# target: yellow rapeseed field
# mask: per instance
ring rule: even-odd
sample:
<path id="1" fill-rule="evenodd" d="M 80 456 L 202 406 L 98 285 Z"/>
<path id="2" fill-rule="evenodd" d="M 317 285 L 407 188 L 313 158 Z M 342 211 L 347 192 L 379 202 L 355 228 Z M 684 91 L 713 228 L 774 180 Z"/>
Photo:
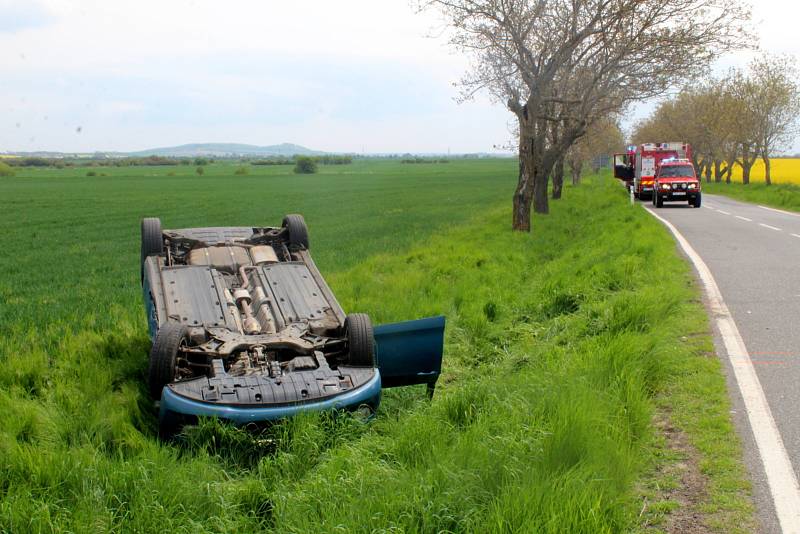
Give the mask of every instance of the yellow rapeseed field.
<path id="1" fill-rule="evenodd" d="M 771 158 L 771 178 L 773 183 L 785 183 L 800 184 L 800 158 Z M 763 183 L 765 174 L 764 164 L 762 160 L 758 160 L 751 170 L 750 179 L 751 183 Z M 734 168 L 732 176 L 733 181 L 741 182 L 742 170 L 737 164 Z"/>

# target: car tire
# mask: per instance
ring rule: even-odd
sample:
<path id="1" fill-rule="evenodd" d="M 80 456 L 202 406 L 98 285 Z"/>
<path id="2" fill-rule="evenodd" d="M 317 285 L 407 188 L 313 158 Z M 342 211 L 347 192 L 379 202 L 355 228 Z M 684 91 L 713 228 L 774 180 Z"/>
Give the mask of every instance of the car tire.
<path id="1" fill-rule="evenodd" d="M 159 218 L 144 218 L 141 222 L 141 281 L 144 282 L 144 264 L 147 257 L 162 253 L 163 249 L 163 239 L 162 235 L 161 222 Z"/>
<path id="2" fill-rule="evenodd" d="M 308 228 L 302 215 L 296 214 L 290 214 L 285 216 L 282 223 L 282 227 L 288 229 L 289 237 L 289 244 L 297 248 L 310 249 L 309 243 Z"/>
<path id="3" fill-rule="evenodd" d="M 351 314 L 346 317 L 344 326 L 348 347 L 348 351 L 347 364 L 358 367 L 375 367 L 375 346 L 373 329 L 371 321 L 368 315 L 360 313 Z"/>
<path id="4" fill-rule="evenodd" d="M 155 336 L 151 350 L 148 374 L 148 382 L 151 395 L 155 400 L 159 400 L 164 386 L 175 380 L 178 351 L 189 342 L 189 330 L 184 324 L 173 322 L 166 322 L 160 327 Z"/>
<path id="5" fill-rule="evenodd" d="M 662 208 L 663 206 L 663 197 L 659 195 L 655 194 L 654 195 L 657 209 L 658 208 Z"/>
<path id="6" fill-rule="evenodd" d="M 693 206 L 696 208 L 700 208 L 701 206 L 701 194 L 698 193 L 698 194 L 694 201 Z"/>

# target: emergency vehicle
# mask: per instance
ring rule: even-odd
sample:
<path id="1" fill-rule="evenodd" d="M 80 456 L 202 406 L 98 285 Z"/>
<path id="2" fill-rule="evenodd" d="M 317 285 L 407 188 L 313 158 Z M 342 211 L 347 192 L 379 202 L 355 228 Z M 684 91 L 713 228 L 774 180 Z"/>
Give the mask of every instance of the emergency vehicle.
<path id="1" fill-rule="evenodd" d="M 696 208 L 701 207 L 701 182 L 697 177 L 692 163 L 689 159 L 673 158 L 662 159 L 656 172 L 652 202 L 655 207 L 661 208 L 664 201 L 684 201 Z"/>
<path id="2" fill-rule="evenodd" d="M 649 199 L 653 197 L 654 180 L 657 170 L 664 159 L 691 159 L 691 147 L 688 143 L 674 142 L 665 143 L 646 143 L 628 147 L 624 154 L 615 154 L 614 176 L 626 182 L 628 189 L 633 188 L 634 196 L 640 199 Z"/>

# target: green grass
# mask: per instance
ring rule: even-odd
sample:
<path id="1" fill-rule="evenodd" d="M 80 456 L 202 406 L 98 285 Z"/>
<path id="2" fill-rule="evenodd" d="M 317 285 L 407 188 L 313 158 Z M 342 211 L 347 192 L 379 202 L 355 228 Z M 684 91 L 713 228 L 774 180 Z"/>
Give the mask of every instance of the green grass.
<path id="1" fill-rule="evenodd" d="M 775 184 L 768 186 L 762 183 L 752 183 L 745 185 L 738 183 L 711 183 L 703 182 L 702 187 L 704 192 L 723 195 L 739 200 L 794 211 L 800 211 L 800 186 L 791 184 Z"/>
<path id="2" fill-rule="evenodd" d="M 189 169 L 110 169 L 108 177 L 87 177 L 79 171 L 34 171 L 0 182 L 7 208 L 0 216 L 3 278 L 0 287 L 0 531 L 252 532 L 263 528 L 280 532 L 616 532 L 660 522 L 671 504 L 657 501 L 641 515 L 643 496 L 651 496 L 660 464 L 671 462 L 653 425 L 655 414 L 669 410 L 699 451 L 710 486 L 702 508 L 712 526 L 725 531 L 752 526 L 751 511 L 719 361 L 709 356 L 708 327 L 690 271 L 664 229 L 642 211 L 628 206 L 623 191 L 609 178 L 596 178 L 566 192 L 548 217 L 536 217 L 531 236 L 508 231 L 514 161 L 471 161 L 437 165 L 362 162 L 300 177 L 287 168 L 254 168 L 249 176 L 234 176 L 234 167 L 210 166 L 202 178 Z M 277 223 L 284 212 L 304 212 L 309 223 L 313 253 L 346 310 L 368 312 L 378 323 L 442 313 L 448 317 L 444 374 L 433 402 L 426 401 L 423 387 L 387 391 L 377 418 L 366 425 L 348 416 L 310 414 L 252 433 L 211 421 L 190 429 L 180 444 L 159 444 L 143 382 L 148 344 L 138 285 L 138 217 L 159 214 L 166 226 Z"/>

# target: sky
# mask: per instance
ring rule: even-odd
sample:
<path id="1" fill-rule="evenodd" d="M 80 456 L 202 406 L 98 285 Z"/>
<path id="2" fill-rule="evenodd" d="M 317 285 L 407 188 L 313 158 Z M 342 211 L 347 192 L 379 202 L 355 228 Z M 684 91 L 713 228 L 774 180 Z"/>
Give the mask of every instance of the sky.
<path id="1" fill-rule="evenodd" d="M 466 58 L 450 50 L 443 37 L 441 21 L 432 13 L 417 13 L 409 0 L 296 0 L 292 1 L 144 0 L 125 2 L 114 0 L 0 0 L 0 152 L 47 150 L 72 152 L 127 151 L 200 142 L 231 142 L 264 145 L 292 142 L 318 150 L 361 153 L 406 152 L 492 152 L 511 143 L 511 114 L 484 94 L 459 104 L 455 84 L 470 65 Z M 793 38 L 800 9 L 793 1 L 763 0 L 754 3 L 753 27 L 763 50 L 800 56 L 800 40 Z M 752 54 L 740 53 L 718 59 L 716 69 L 745 64 Z M 654 103 L 646 103 L 631 110 L 628 122 L 647 115 Z"/>

